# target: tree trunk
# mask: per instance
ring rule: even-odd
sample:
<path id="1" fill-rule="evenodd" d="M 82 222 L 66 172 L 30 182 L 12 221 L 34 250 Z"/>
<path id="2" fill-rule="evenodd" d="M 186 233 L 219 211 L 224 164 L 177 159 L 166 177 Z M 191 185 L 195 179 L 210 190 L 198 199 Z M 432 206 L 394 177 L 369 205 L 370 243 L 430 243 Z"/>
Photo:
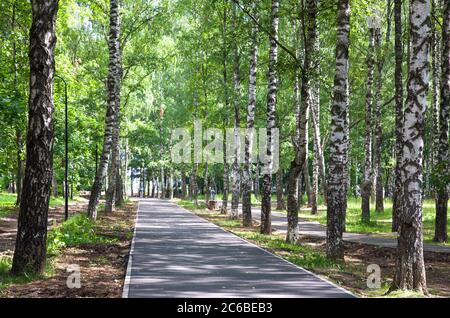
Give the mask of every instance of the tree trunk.
<path id="1" fill-rule="evenodd" d="M 221 214 L 227 214 L 228 207 L 229 181 L 229 175 L 228 177 L 229 168 L 228 164 L 226 161 L 226 156 L 224 153 L 224 162 L 223 185 L 223 192 L 222 201 Z"/>
<path id="2" fill-rule="evenodd" d="M 197 177 L 198 163 L 194 163 L 193 166 L 190 181 L 191 192 L 192 196 L 191 198 L 194 202 L 195 206 L 199 205 L 198 204 L 198 196 Z"/>
<path id="3" fill-rule="evenodd" d="M 210 192 L 209 173 L 209 168 L 207 155 L 205 159 L 204 172 L 204 184 L 205 202 L 207 206 L 208 206 L 210 198 Z"/>
<path id="4" fill-rule="evenodd" d="M 366 89 L 365 112 L 365 136 L 364 153 L 365 157 L 364 162 L 364 178 L 361 187 L 361 198 L 362 222 L 366 223 L 370 222 L 370 198 L 372 190 L 372 176 L 373 172 L 372 167 L 372 121 L 373 95 L 372 90 L 374 74 L 374 59 L 375 37 L 375 30 L 373 27 L 369 27 L 369 43 L 367 61 L 367 78 Z"/>
<path id="5" fill-rule="evenodd" d="M 395 33 L 395 140 L 395 153 L 396 161 L 394 175 L 395 178 L 394 183 L 392 217 L 392 231 L 396 232 L 398 228 L 398 217 L 402 205 L 401 200 L 401 191 L 402 183 L 401 179 L 402 149 L 403 109 L 403 82 L 402 75 L 403 53 L 402 30 L 402 0 L 395 0 L 394 7 Z"/>
<path id="6" fill-rule="evenodd" d="M 16 141 L 18 149 L 17 152 L 17 165 L 16 186 L 17 194 L 15 206 L 20 206 L 22 189 L 23 175 L 23 165 L 22 154 L 23 140 L 22 133 L 20 129 L 17 129 L 16 134 Z"/>
<path id="7" fill-rule="evenodd" d="M 231 218 L 234 219 L 238 218 L 238 211 L 240 191 L 240 176 L 241 174 L 239 162 L 240 146 L 239 128 L 240 124 L 240 117 L 239 113 L 240 105 L 241 85 L 240 80 L 240 55 L 237 43 L 236 32 L 238 26 L 237 9 L 237 5 L 234 1 L 232 10 L 233 16 L 233 25 L 235 32 L 233 42 L 233 69 L 234 99 L 234 138 L 233 159 L 231 177 L 231 189 L 232 193 L 231 208 Z"/>
<path id="8" fill-rule="evenodd" d="M 181 172 L 181 199 L 186 199 L 187 195 L 186 180 L 186 173 L 184 169 Z"/>
<path id="9" fill-rule="evenodd" d="M 169 193 L 168 197 L 171 201 L 172 200 L 174 196 L 173 179 L 172 171 L 170 171 L 168 179 L 168 183 Z"/>
<path id="10" fill-rule="evenodd" d="M 115 202 L 116 206 L 123 206 L 126 186 L 125 185 L 124 180 L 126 177 L 126 160 L 127 153 L 126 155 L 127 150 L 125 146 L 125 162 L 123 165 L 122 161 L 119 155 L 118 164 L 118 168 L 116 171 L 116 177 L 115 194 L 115 198 L 116 198 Z M 125 171 L 125 173 L 122 172 Z"/>
<path id="11" fill-rule="evenodd" d="M 443 46 L 442 63 L 441 94 L 439 118 L 439 135 L 437 161 L 439 163 L 437 180 L 445 180 L 447 177 L 447 181 L 440 182 L 435 186 L 436 190 L 436 219 L 434 241 L 439 242 L 447 242 L 448 239 L 447 228 L 448 198 L 449 200 L 448 186 L 448 172 L 450 171 L 449 160 L 449 137 L 448 132 L 449 128 L 450 108 L 450 2 L 446 1 L 443 8 L 443 19 L 442 42 Z"/>
<path id="12" fill-rule="evenodd" d="M 164 169 L 162 166 L 160 169 L 160 197 L 162 200 L 165 196 L 165 176 Z M 196 201 L 196 198 L 195 199 Z"/>
<path id="13" fill-rule="evenodd" d="M 321 147 L 320 142 L 320 137 L 316 139 L 314 131 L 313 133 L 313 149 L 312 178 L 311 201 L 311 214 L 318 214 L 319 183 L 319 159 L 320 161 L 319 148 Z M 314 128 L 314 127 L 319 121 L 320 98 L 319 83 L 313 83 L 314 88 L 313 95 L 313 101 L 310 108 L 313 130 L 318 129 L 320 134 L 320 127 Z"/>
<path id="14" fill-rule="evenodd" d="M 434 166 L 440 162 L 437 161 L 439 149 L 439 138 L 440 136 L 439 131 L 440 131 L 438 123 L 439 123 L 439 99 L 440 101 L 439 92 L 440 88 L 439 77 L 439 66 L 440 38 L 437 31 L 437 25 L 436 20 L 432 17 L 437 17 L 437 13 L 440 10 L 436 10 L 436 0 L 431 0 L 431 45 L 432 79 L 432 87 L 431 112 L 432 122 L 431 127 L 432 127 L 431 162 L 431 166 L 435 167 Z M 429 173 L 432 169 L 427 169 Z"/>
<path id="15" fill-rule="evenodd" d="M 374 113 L 374 157 L 373 161 L 375 178 L 375 211 L 380 213 L 384 211 L 384 196 L 382 176 L 381 161 L 382 132 L 382 112 L 381 108 L 382 100 L 382 79 L 383 59 L 381 49 L 381 35 L 380 28 L 377 28 L 375 34 L 375 40 L 377 51 L 377 60 L 376 64 L 377 68 L 377 76 Z"/>
<path id="16" fill-rule="evenodd" d="M 329 147 L 330 156 L 329 161 L 328 183 L 327 187 L 328 193 L 327 216 L 327 257 L 334 259 L 344 260 L 344 246 L 342 237 L 343 233 L 343 218 L 345 214 L 347 181 L 345 175 L 347 161 L 348 143 L 346 135 L 348 128 L 348 107 L 349 103 L 348 70 L 348 59 L 350 19 L 350 9 L 349 0 L 338 0 L 338 18 L 336 50 L 336 67 L 333 91 L 333 102 L 331 112 L 331 129 Z"/>
<path id="17" fill-rule="evenodd" d="M 302 10 L 302 16 L 303 24 L 307 29 L 302 31 L 306 34 L 303 68 L 301 75 L 301 100 L 299 112 L 297 119 L 297 133 L 298 139 L 294 141 L 295 157 L 290 166 L 287 189 L 288 193 L 287 206 L 287 211 L 288 225 L 286 238 L 287 242 L 295 243 L 298 239 L 298 214 L 299 206 L 298 201 L 297 186 L 299 182 L 299 174 L 303 172 L 307 157 L 308 119 L 309 108 L 311 103 L 311 78 L 315 78 L 313 62 L 318 58 L 315 51 L 318 33 L 317 32 L 317 22 L 318 0 L 306 0 L 307 19 L 305 22 L 305 17 L 304 10 Z"/>
<path id="18" fill-rule="evenodd" d="M 25 177 L 23 182 L 22 197 L 18 220 L 18 228 L 11 273 L 16 275 L 26 273 L 40 273 L 44 271 L 46 255 L 47 220 L 53 167 L 52 160 L 54 137 L 54 130 L 53 117 L 54 107 L 52 94 L 53 90 L 53 78 L 55 70 L 54 51 L 56 40 L 55 30 L 58 0 L 44 2 L 32 0 L 32 24 L 30 32 L 30 49 L 29 53 L 30 73 L 29 118 L 27 140 L 27 149 Z"/>
<path id="19" fill-rule="evenodd" d="M 258 30 L 257 24 L 253 24 L 251 34 L 252 42 L 250 58 L 249 84 L 248 93 L 247 120 L 247 132 L 245 138 L 245 161 L 244 165 L 242 186 L 243 190 L 242 204 L 243 218 L 243 226 L 252 226 L 252 221 L 251 204 L 252 182 L 251 169 L 252 161 L 251 155 L 253 151 L 253 134 L 255 113 L 256 101 L 257 77 Z M 257 20 L 256 1 L 252 0 L 252 7 L 253 15 Z"/>
<path id="20" fill-rule="evenodd" d="M 22 157 L 23 147 L 23 137 L 21 128 L 19 123 L 16 129 L 17 162 L 16 185 L 17 198 L 16 199 L 15 206 L 20 206 L 21 198 L 22 187 L 23 177 L 23 161 Z M 13 33 L 13 41 L 12 45 L 13 47 L 12 51 L 13 65 L 13 77 L 14 75 L 13 86 L 14 98 L 16 102 L 19 97 L 18 86 L 18 67 L 17 60 L 16 37 L 16 1 L 13 2 L 12 14 L 11 29 Z"/>
<path id="21" fill-rule="evenodd" d="M 271 221 L 271 204 L 272 172 L 273 149 L 272 130 L 276 127 L 275 122 L 275 115 L 277 98 L 278 82 L 277 70 L 278 52 L 278 48 L 277 44 L 278 38 L 278 34 L 279 18 L 278 14 L 279 8 L 279 0 L 272 0 L 271 3 L 270 34 L 271 34 L 269 42 L 270 47 L 269 52 L 268 88 L 267 99 L 267 143 L 266 160 L 265 164 L 268 168 L 263 177 L 263 184 L 261 206 L 261 223 L 260 232 L 263 234 L 270 234 L 272 230 Z"/>
<path id="22" fill-rule="evenodd" d="M 277 170 L 276 177 L 276 198 L 277 196 L 276 210 L 283 210 L 286 208 L 285 205 L 283 192 L 283 172 L 281 168 Z"/>
<path id="23" fill-rule="evenodd" d="M 321 189 L 325 205 L 327 201 L 327 189 L 326 182 L 325 165 L 323 153 L 323 145 L 321 141 L 320 126 L 320 111 L 319 113 L 320 108 L 319 89 L 320 83 L 316 83 L 316 95 L 317 101 L 311 104 L 312 110 L 312 116 L 311 116 L 313 127 L 314 144 L 315 154 L 314 158 L 317 162 L 318 175 L 320 179 Z"/>
<path id="24" fill-rule="evenodd" d="M 222 50 L 223 58 L 222 56 L 223 70 L 223 83 L 224 97 L 225 109 L 229 110 L 230 100 L 229 102 L 228 83 L 227 58 L 228 54 L 227 41 L 226 42 L 227 34 L 227 8 L 224 4 L 223 18 L 222 23 L 222 38 L 223 44 Z M 227 160 L 227 154 L 224 150 L 223 161 L 224 159 L 223 172 L 223 194 L 222 201 L 221 214 L 227 214 L 228 204 L 229 178 L 229 168 Z M 228 122 L 228 118 L 225 121 L 226 125 Z M 228 0 L 224 0 L 225 2 Z"/>
<path id="25" fill-rule="evenodd" d="M 408 92 L 405 109 L 402 146 L 403 151 L 402 170 L 402 208 L 399 219 L 396 268 L 391 290 L 399 289 L 404 290 L 416 290 L 427 294 L 425 271 L 423 255 L 422 222 L 422 181 L 424 116 L 425 112 L 428 86 L 428 65 L 430 18 L 430 0 L 410 0 L 410 20 L 409 20 L 411 53 L 409 59 L 409 75 L 407 88 Z"/>
<path id="26" fill-rule="evenodd" d="M 109 159 L 113 141 L 112 140 L 116 127 L 119 105 L 117 105 L 120 100 L 117 94 L 120 90 L 121 71 L 120 66 L 119 27 L 119 6 L 117 0 L 110 0 L 110 25 L 108 47 L 109 45 L 109 68 L 107 84 L 108 92 L 108 102 L 105 123 L 105 127 L 103 147 L 98 169 L 96 172 L 95 180 L 91 190 L 91 193 L 88 208 L 88 216 L 95 220 L 97 217 L 97 209 L 101 192 L 103 185 L 103 181 L 107 171 L 106 170 Z"/>
<path id="27" fill-rule="evenodd" d="M 309 170 L 308 153 L 306 156 L 304 165 L 303 170 L 303 175 L 305 182 L 305 190 L 307 197 L 307 201 L 308 201 L 307 205 L 309 208 L 312 207 L 312 193 L 311 182 L 309 174 Z M 308 150 L 307 153 L 309 152 Z"/>
<path id="28" fill-rule="evenodd" d="M 59 194 L 58 188 L 58 184 L 55 172 L 53 172 L 52 177 L 52 184 L 53 196 L 54 198 L 58 198 Z"/>
<path id="29" fill-rule="evenodd" d="M 120 145 L 119 141 L 120 125 L 120 85 L 119 83 L 116 88 L 116 94 L 115 92 L 116 99 L 115 106 L 116 118 L 113 129 L 111 151 L 110 168 L 109 172 L 110 172 L 108 188 L 106 194 L 105 213 L 110 213 L 114 212 L 117 198 L 117 183 L 121 182 L 120 177 Z M 118 65 L 118 69 L 120 70 L 122 66 Z M 118 24 L 118 31 L 120 27 Z M 120 83 L 120 79 L 117 81 Z"/>

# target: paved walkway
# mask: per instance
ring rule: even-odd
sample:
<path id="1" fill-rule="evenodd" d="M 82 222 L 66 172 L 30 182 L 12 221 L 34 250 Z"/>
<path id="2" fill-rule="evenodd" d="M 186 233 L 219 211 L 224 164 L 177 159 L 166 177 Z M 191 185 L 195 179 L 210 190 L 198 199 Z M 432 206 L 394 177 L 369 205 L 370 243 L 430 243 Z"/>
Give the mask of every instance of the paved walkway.
<path id="1" fill-rule="evenodd" d="M 346 232 L 343 236 L 344 240 L 346 241 L 384 247 L 395 248 L 397 247 L 397 240 L 390 238 L 373 235 Z M 308 221 L 299 219 L 300 234 L 326 238 L 326 227 L 318 222 Z M 287 229 L 287 218 L 286 214 L 272 211 L 272 227 L 276 230 L 285 232 Z M 427 251 L 442 253 L 450 253 L 450 247 L 425 243 L 424 244 L 424 250 Z M 252 208 L 252 215 L 256 221 L 259 221 L 261 212 L 259 208 Z"/>
<path id="2" fill-rule="evenodd" d="M 135 231 L 123 294 L 124 297 L 253 297 L 257 298 L 268 297 L 352 297 L 351 294 L 311 273 L 288 262 L 230 233 L 166 200 L 146 199 L 140 201 Z"/>

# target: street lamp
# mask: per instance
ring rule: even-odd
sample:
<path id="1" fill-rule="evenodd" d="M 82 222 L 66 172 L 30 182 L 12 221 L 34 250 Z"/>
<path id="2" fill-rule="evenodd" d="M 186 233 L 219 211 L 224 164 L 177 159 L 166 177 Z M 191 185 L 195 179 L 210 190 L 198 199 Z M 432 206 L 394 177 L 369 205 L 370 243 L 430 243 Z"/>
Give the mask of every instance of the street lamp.
<path id="1" fill-rule="evenodd" d="M 69 215 L 68 210 L 69 192 L 68 177 L 69 162 L 68 153 L 68 103 L 67 84 L 65 80 L 62 76 L 56 75 L 55 76 L 55 77 L 63 81 L 65 89 L 65 188 L 64 192 L 65 200 L 65 212 L 64 216 L 65 220 L 68 220 Z"/>

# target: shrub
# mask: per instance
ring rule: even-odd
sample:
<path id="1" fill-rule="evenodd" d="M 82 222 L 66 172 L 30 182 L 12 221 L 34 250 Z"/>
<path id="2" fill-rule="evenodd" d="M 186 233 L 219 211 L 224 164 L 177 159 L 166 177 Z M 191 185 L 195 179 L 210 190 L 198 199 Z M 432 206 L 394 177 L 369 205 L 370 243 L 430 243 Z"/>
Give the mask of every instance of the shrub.
<path id="1" fill-rule="evenodd" d="M 48 235 L 47 244 L 47 251 L 49 255 L 58 254 L 61 249 L 68 247 L 78 246 L 88 244 L 109 243 L 113 241 L 113 240 L 96 234 L 95 229 L 95 222 L 86 216 L 81 214 L 77 214 L 65 222 L 50 231 Z"/>

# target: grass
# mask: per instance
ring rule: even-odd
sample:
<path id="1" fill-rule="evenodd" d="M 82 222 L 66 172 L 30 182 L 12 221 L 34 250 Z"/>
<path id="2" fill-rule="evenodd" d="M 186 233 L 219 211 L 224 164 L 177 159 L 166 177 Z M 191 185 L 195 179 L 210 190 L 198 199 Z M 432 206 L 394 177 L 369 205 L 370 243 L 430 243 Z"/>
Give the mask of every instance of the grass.
<path id="1" fill-rule="evenodd" d="M 346 231 L 354 233 L 374 234 L 387 237 L 395 238 L 395 233 L 391 233 L 392 215 L 392 200 L 388 199 L 384 200 L 384 213 L 375 212 L 374 204 L 371 204 L 371 220 L 368 224 L 361 221 L 361 198 L 350 197 L 348 200 L 348 206 L 346 218 Z M 435 221 L 435 205 L 434 200 L 428 199 L 423 201 L 423 233 L 425 242 L 446 246 L 450 246 L 450 243 L 439 243 L 433 242 Z M 301 209 L 299 216 L 304 219 L 312 221 L 316 221 L 326 226 L 326 207 L 322 196 L 318 197 L 319 210 L 317 215 L 312 215 L 309 210 Z M 252 205 L 259 206 L 260 204 L 259 198 L 252 194 Z M 450 231 L 450 213 L 448 213 L 447 231 Z M 272 193 L 272 202 L 276 203 L 276 195 Z M 193 207 L 193 203 L 187 200 L 184 204 L 192 204 L 186 208 Z M 222 201 L 222 196 L 218 193 L 216 200 Z M 286 213 L 286 210 L 277 210 L 273 209 L 274 211 Z M 204 200 L 204 196 L 200 195 L 198 200 Z M 303 198 L 303 202 L 307 202 L 306 194 Z M 229 205 L 231 201 L 231 193 L 229 196 Z"/>
<path id="2" fill-rule="evenodd" d="M 14 210 L 14 206 L 16 201 L 16 196 L 15 194 L 5 193 L 0 193 L 0 217 L 6 217 L 10 215 Z"/>
<path id="3" fill-rule="evenodd" d="M 8 217 L 12 215 L 16 210 L 17 212 L 17 207 L 15 206 L 16 198 L 17 195 L 12 193 L 8 193 L 0 192 L 0 217 Z M 50 200 L 49 206 L 53 208 L 54 207 L 58 206 L 63 205 L 65 201 L 63 197 L 56 197 L 58 198 L 51 197 Z M 82 200 L 82 198 L 78 197 L 74 197 L 74 199 L 69 201 L 72 202 L 78 202 Z"/>
<path id="4" fill-rule="evenodd" d="M 87 216 L 83 214 L 78 214 L 71 217 L 65 222 L 49 231 L 47 241 L 47 253 L 50 255 L 58 255 L 61 251 L 63 249 L 67 247 L 72 247 L 90 244 L 105 244 L 114 242 L 114 240 L 101 236 L 97 235 L 95 229 L 95 221 L 92 220 Z"/>
<path id="5" fill-rule="evenodd" d="M 307 269 L 330 268 L 339 268 L 343 265 L 335 262 L 334 262 L 326 258 L 325 254 L 317 251 L 310 247 L 298 244 L 287 243 L 283 237 L 272 235 L 264 235 L 256 232 L 242 231 L 231 231 L 235 234 L 245 239 L 255 243 L 259 246 L 272 252 L 280 256 L 297 265 Z"/>
<path id="6" fill-rule="evenodd" d="M 368 224 L 361 221 L 361 199 L 349 198 L 346 219 L 346 232 L 375 234 L 395 238 L 395 234 L 391 232 L 392 214 L 392 201 L 388 199 L 384 201 L 384 212 L 375 212 L 373 203 L 371 206 L 371 220 Z M 425 200 L 423 204 L 423 225 L 424 241 L 431 243 L 434 235 L 435 215 L 435 205 L 433 200 Z M 311 215 L 310 211 L 301 210 L 299 214 L 300 217 L 308 220 L 317 221 L 322 224 L 326 224 L 326 206 L 320 206 L 318 215 Z M 448 223 L 447 227 L 450 231 L 450 212 L 448 218 Z M 450 246 L 449 242 L 441 245 Z"/>
<path id="7" fill-rule="evenodd" d="M 36 280 L 48 277 L 51 277 L 54 273 L 53 258 L 48 258 L 46 262 L 45 270 L 43 274 L 31 274 L 27 273 L 19 275 L 11 275 L 10 271 L 12 264 L 12 256 L 4 256 L 0 258 L 0 298 L 1 296 L 1 292 L 11 284 L 25 284 L 30 282 Z"/>

